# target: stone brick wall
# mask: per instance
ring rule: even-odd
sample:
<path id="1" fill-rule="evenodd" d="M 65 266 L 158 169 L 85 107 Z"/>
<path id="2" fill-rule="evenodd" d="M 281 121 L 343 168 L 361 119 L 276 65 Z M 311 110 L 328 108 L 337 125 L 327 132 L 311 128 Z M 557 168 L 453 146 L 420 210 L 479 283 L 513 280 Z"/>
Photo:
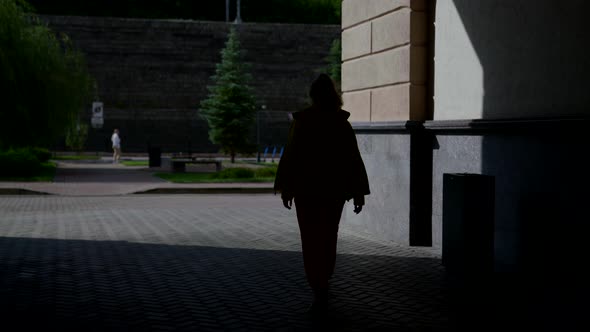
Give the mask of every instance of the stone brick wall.
<path id="1" fill-rule="evenodd" d="M 428 217 L 428 208 L 424 209 L 419 203 L 428 201 L 429 195 L 419 192 L 419 187 L 411 181 L 417 177 L 419 163 L 411 158 L 417 147 L 416 140 L 406 126 L 408 120 L 427 120 L 426 102 L 428 70 L 428 7 L 425 0 L 342 0 L 342 85 L 344 108 L 352 113 L 350 120 L 355 126 L 359 147 L 369 175 L 371 195 L 367 197 L 366 210 L 358 216 L 346 210 L 343 222 L 377 239 L 404 244 L 417 244 L 411 238 L 412 229 L 424 214 Z"/>
<path id="2" fill-rule="evenodd" d="M 351 121 L 372 122 L 410 120 L 424 120 L 426 116 L 425 100 L 426 96 L 427 62 L 427 24 L 426 5 L 424 0 L 343 0 L 342 5 L 342 61 L 342 86 L 345 108 L 352 113 Z"/>
<path id="3" fill-rule="evenodd" d="M 144 151 L 150 143 L 161 147 L 166 151 L 214 152 L 218 149 L 208 141 L 207 125 L 198 115 L 198 103 L 206 97 L 209 84 L 231 25 L 219 22 L 201 22 L 181 20 L 157 20 L 83 17 L 42 16 L 43 20 L 58 33 L 66 33 L 77 47 L 86 54 L 89 70 L 97 80 L 98 99 L 104 103 L 105 123 L 103 129 L 91 129 L 87 150 L 108 150 L 110 134 L 115 127 L 120 128 L 125 151 Z M 284 144 L 288 123 L 287 112 L 297 111 L 306 105 L 308 87 L 320 68 L 324 67 L 332 40 L 340 36 L 340 26 L 285 24 L 243 24 L 237 25 L 245 61 L 251 64 L 252 84 L 260 106 L 266 105 L 266 110 L 261 116 L 261 143 L 265 145 Z M 86 113 L 89 122 L 90 109 Z M 256 142 L 254 129 L 252 140 Z"/>

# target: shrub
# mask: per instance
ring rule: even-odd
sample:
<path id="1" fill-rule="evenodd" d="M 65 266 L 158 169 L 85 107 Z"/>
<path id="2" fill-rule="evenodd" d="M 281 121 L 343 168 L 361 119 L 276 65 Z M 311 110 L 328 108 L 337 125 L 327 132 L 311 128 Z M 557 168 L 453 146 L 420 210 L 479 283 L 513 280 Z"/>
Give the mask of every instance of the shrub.
<path id="1" fill-rule="evenodd" d="M 255 176 L 255 172 L 253 170 L 246 168 L 228 168 L 223 170 L 216 173 L 212 174 L 212 178 L 215 179 L 239 179 L 252 178 Z"/>
<path id="2" fill-rule="evenodd" d="M 20 149 L 16 150 L 0 151 L 0 177 L 15 177 L 24 176 L 22 177 L 32 176 L 38 173 L 41 168 L 41 164 L 38 158 L 28 149 Z"/>
<path id="3" fill-rule="evenodd" d="M 255 174 L 256 177 L 263 178 L 274 177 L 276 176 L 277 168 L 275 167 L 266 167 L 264 168 L 256 169 Z"/>
<path id="4" fill-rule="evenodd" d="M 47 149 L 45 148 L 33 147 L 28 149 L 41 163 L 46 162 L 52 157 L 52 153 Z"/>

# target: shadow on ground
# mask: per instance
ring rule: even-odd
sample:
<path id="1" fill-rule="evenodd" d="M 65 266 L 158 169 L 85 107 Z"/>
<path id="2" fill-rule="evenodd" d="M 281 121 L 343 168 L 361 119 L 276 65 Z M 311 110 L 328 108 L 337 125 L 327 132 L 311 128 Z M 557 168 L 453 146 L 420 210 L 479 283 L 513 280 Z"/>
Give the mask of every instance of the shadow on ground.
<path id="1" fill-rule="evenodd" d="M 16 324 L 20 329 L 38 327 L 49 329 L 95 331 L 142 331 L 165 330 L 207 331 L 211 330 L 298 331 L 308 330 L 367 331 L 453 331 L 463 327 L 475 331 L 499 329 L 510 326 L 546 329 L 565 328 L 572 330 L 579 326 L 584 315 L 581 294 L 567 293 L 567 288 L 553 292 L 550 287 L 533 282 L 517 286 L 504 283 L 482 281 L 460 282 L 446 275 L 438 259 L 344 254 L 338 256 L 338 266 L 332 285 L 333 300 L 329 314 L 324 319 L 314 319 L 305 313 L 311 297 L 304 278 L 300 252 L 134 243 L 121 241 L 58 240 L 2 237 L 0 241 L 0 309 L 4 316 L 2 324 Z"/>
<path id="2" fill-rule="evenodd" d="M 0 237 L 0 302 L 2 313 L 20 328 L 38 326 L 62 329 L 136 331 L 159 330 L 270 330 L 293 331 L 331 328 L 338 330 L 441 330 L 446 325 L 441 284 L 442 279 L 439 265 L 437 259 L 345 255 L 339 256 L 339 266 L 333 281 L 333 307 L 325 320 L 312 320 L 305 312 L 311 299 L 304 276 L 300 252 L 131 243 L 119 241 L 95 241 L 59 240 Z"/>

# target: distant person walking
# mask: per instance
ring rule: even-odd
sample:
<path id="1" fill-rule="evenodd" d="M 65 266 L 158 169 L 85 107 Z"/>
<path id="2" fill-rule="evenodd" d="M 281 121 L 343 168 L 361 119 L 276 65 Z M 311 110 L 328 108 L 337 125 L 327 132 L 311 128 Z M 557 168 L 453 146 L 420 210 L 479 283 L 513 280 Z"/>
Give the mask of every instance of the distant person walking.
<path id="1" fill-rule="evenodd" d="M 327 308 L 329 280 L 334 272 L 336 257 L 338 227 L 345 201 L 353 199 L 355 213 L 360 213 L 365 203 L 364 196 L 370 193 L 367 174 L 358 148 L 355 134 L 348 119 L 351 114 L 341 109 L 342 102 L 330 77 L 322 73 L 312 84 L 309 93 L 313 104 L 304 110 L 294 113 L 287 145 L 279 164 L 274 186 L 275 192 L 281 192 L 282 203 L 287 209 L 291 209 L 294 199 L 301 238 L 304 264 L 307 280 L 314 293 L 314 300 L 310 308 L 311 313 L 320 313 Z"/>
<path id="2" fill-rule="evenodd" d="M 113 157 L 113 163 L 118 163 L 121 155 L 121 140 L 119 136 L 119 131 L 118 129 L 114 129 L 114 131 L 111 137 L 113 152 L 114 150 Z"/>

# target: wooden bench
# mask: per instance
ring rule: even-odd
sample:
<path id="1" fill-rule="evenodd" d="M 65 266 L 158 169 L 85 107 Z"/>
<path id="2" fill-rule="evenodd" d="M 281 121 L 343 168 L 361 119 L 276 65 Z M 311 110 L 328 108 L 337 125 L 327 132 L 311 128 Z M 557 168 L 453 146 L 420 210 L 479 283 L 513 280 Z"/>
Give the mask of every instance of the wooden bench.
<path id="1" fill-rule="evenodd" d="M 178 157 L 176 158 L 171 158 L 172 171 L 176 173 L 181 173 L 186 171 L 186 164 L 215 164 L 216 167 L 216 171 L 221 171 L 222 167 L 222 163 L 220 160 L 210 159 L 198 159 L 195 157 Z"/>

